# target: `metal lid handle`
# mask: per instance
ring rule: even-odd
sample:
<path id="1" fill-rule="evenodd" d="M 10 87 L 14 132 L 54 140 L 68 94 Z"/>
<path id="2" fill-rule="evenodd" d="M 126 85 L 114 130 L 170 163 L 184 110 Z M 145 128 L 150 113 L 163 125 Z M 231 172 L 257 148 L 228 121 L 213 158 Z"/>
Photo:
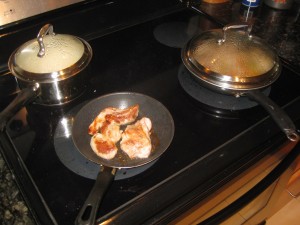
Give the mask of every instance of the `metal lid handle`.
<path id="1" fill-rule="evenodd" d="M 248 27 L 247 32 L 247 34 L 250 38 L 250 33 L 252 29 L 252 25 L 250 25 L 246 23 L 233 23 L 229 24 L 223 27 L 223 38 L 217 41 L 220 43 L 220 44 L 225 42 L 226 40 L 226 31 L 230 29 L 239 29 L 243 28 Z"/>
<path id="2" fill-rule="evenodd" d="M 39 57 L 43 57 L 45 54 L 45 47 L 43 41 L 43 37 L 48 34 L 52 35 L 56 35 L 55 34 L 53 31 L 53 26 L 51 24 L 47 24 L 43 26 L 40 30 L 37 36 L 37 40 L 40 48 L 37 56 Z"/>

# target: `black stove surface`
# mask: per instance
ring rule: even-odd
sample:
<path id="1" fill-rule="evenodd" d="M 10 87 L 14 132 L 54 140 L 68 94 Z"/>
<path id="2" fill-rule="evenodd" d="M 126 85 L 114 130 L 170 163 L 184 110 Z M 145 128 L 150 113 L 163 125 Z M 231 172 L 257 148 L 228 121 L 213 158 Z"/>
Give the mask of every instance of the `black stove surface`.
<path id="1" fill-rule="evenodd" d="M 142 93 L 150 96 L 156 99 L 166 106 L 172 115 L 175 123 L 175 133 L 173 141 L 168 149 L 160 158 L 147 168 L 138 172 L 126 171 L 120 171 L 118 177 L 110 187 L 103 200 L 98 213 L 98 217 L 102 217 L 131 200 L 160 184 L 197 160 L 203 159 L 213 150 L 233 139 L 239 134 L 250 128 L 268 115 L 259 105 L 238 109 L 220 109 L 201 103 L 189 95 L 180 84 L 178 77 L 182 65 L 180 56 L 181 46 L 196 32 L 201 32 L 201 25 L 208 21 L 202 16 L 186 10 L 110 34 L 90 41 L 94 53 L 90 68 L 90 75 L 88 87 L 84 94 L 74 101 L 63 106 L 57 106 L 49 107 L 32 104 L 22 109 L 8 125 L 7 130 L 42 196 L 58 224 L 73 224 L 78 213 L 94 183 L 94 179 L 98 167 L 83 159 L 75 158 L 76 151 L 71 140 L 71 134 L 72 120 L 80 107 L 93 98 L 109 93 L 126 91 Z M 283 69 L 281 76 L 270 88 L 269 97 L 281 106 L 287 105 L 299 97 L 299 76 L 293 74 L 288 69 Z M 81 171 L 86 163 L 87 171 Z M 209 173 L 209 171 L 199 171 L 199 173 Z M 280 130 L 275 126 L 272 130 Z M 265 139 L 269 138 L 266 130 L 266 135 Z M 222 164 L 217 169 L 222 170 Z M 178 29 L 183 33 L 177 34 Z"/>

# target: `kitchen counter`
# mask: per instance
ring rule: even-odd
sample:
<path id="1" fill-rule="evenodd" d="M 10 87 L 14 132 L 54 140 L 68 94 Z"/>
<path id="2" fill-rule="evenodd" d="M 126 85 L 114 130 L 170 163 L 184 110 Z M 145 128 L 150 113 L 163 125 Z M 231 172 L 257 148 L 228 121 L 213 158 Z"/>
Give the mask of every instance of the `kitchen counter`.
<path id="1" fill-rule="evenodd" d="M 262 5 L 249 20 L 254 24 L 253 28 L 253 32 L 257 35 L 267 40 L 276 50 L 284 63 L 286 67 L 300 75 L 300 54 L 297 50 L 300 48 L 299 7 L 297 3 L 296 4 L 291 10 L 283 11 L 274 10 Z M 4 159 L 0 157 L 0 170 L 1 174 L 0 197 L 1 202 L 0 213 L 0 221 L 6 221 L 6 224 L 15 224 L 18 222 L 28 224 L 35 224 L 34 216 L 31 213 L 24 197 L 14 176 L 11 172 L 12 170 L 18 177 L 21 170 L 15 169 L 10 170 Z M 230 148 L 237 148 L 242 143 L 247 143 L 249 148 L 261 143 L 252 136 L 253 140 L 247 140 L 246 136 L 254 132 L 260 133 L 260 129 L 273 126 L 269 119 L 262 121 L 258 124 L 254 128 L 240 135 L 238 140 L 234 140 L 230 143 L 223 146 L 222 148 L 224 164 L 236 160 L 240 163 L 230 165 L 232 166 L 218 175 L 221 176 L 231 174 L 228 178 L 232 178 L 255 162 L 259 158 L 273 151 L 285 141 L 284 137 L 276 133 L 270 134 L 270 139 L 264 143 L 268 146 L 265 151 L 257 150 L 245 155 L 242 153 L 236 155 L 236 159 L 225 157 L 230 157 L 227 153 Z M 190 10 L 199 11 L 214 20 L 212 23 L 207 22 L 201 25 L 202 28 L 208 29 L 216 27 L 216 24 L 222 25 L 230 22 L 243 21 L 245 18 L 239 2 L 235 2 L 232 4 L 222 5 L 222 7 L 202 4 L 186 5 L 192 9 Z M 208 183 L 203 183 L 203 186 L 199 186 L 182 199 L 177 202 L 176 206 L 170 202 L 167 207 L 154 217 L 148 221 L 149 223 L 157 221 L 167 221 L 173 216 L 169 215 L 167 219 L 162 215 L 169 214 L 165 211 L 179 213 L 187 207 L 185 203 L 193 204 L 189 199 L 192 195 L 199 196 L 194 201 L 201 199 L 210 194 L 201 192 Z M 220 163 L 216 160 L 221 157 L 219 151 L 215 151 L 207 158 L 208 160 L 204 163 L 200 161 L 182 171 L 177 180 L 174 179 L 174 185 L 186 182 L 189 173 L 199 170 L 205 170 L 206 166 Z M 105 32 L 116 32 L 127 28 L 133 26 L 135 22 L 129 21 L 126 25 L 114 27 L 112 31 L 110 26 L 96 32 L 85 31 L 81 36 L 91 41 L 96 37 L 105 36 Z M 298 127 L 300 123 L 299 112 L 297 115 L 297 110 L 299 110 L 299 98 L 285 108 L 295 121 Z M 162 184 L 159 189 L 161 194 L 167 194 L 167 190 L 172 186 L 172 178 L 168 184 Z M 213 177 L 209 182 L 217 181 L 211 190 L 212 192 L 221 186 L 224 181 L 219 182 L 217 177 Z M 120 220 L 125 213 L 123 209 L 119 210 L 107 215 L 120 216 Z M 175 5 L 170 11 L 166 10 L 164 14 L 180 11 L 182 6 Z M 3 55 L 1 59 L 1 70 L 5 70 L 5 62 L 9 54 Z M 150 200 L 152 193 L 150 190 L 140 202 Z M 195 174 L 195 180 L 205 179 L 200 174 Z M 148 18 L 138 17 L 143 22 L 151 20 L 150 15 Z M 136 209 L 134 203 L 129 202 L 127 207 Z M 107 220 L 107 216 L 102 216 L 101 221 Z M 153 18 L 160 17 L 150 12 Z M 27 30 L 25 39 L 30 36 Z M 17 42 L 19 43 L 23 42 L 23 38 Z M 35 30 L 35 26 L 28 30 Z M 220 168 L 225 165 L 219 164 Z M 14 32 L 10 32 L 13 37 Z M 9 31 L 13 30 L 10 26 Z M 19 179 L 24 179 L 24 176 Z M 183 192 L 187 190 L 182 189 Z M 156 8 L 152 5 L 153 9 Z"/>
<path id="2" fill-rule="evenodd" d="M 2 221 L 2 224 L 26 224 L 30 225 L 35 223 L 24 199 L 21 193 L 19 188 L 16 183 L 14 176 L 0 153 L 0 203 L 1 201 L 0 208 L 0 221 Z"/>

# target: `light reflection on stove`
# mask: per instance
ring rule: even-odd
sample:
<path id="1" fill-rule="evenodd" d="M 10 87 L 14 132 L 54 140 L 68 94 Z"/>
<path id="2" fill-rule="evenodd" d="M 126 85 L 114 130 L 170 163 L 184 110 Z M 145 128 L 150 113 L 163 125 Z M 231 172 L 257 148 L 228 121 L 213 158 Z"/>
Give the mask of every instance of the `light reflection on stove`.
<path id="1" fill-rule="evenodd" d="M 72 126 L 74 118 L 72 117 L 63 117 L 59 122 L 59 123 L 56 130 L 56 137 L 69 138 L 71 137 L 72 130 Z"/>
<path id="2" fill-rule="evenodd" d="M 60 120 L 62 130 L 60 131 L 62 132 L 64 137 L 69 138 L 71 135 L 71 129 L 70 129 L 73 123 L 73 120 L 75 119 L 71 118 L 70 119 L 63 117 L 65 118 L 62 118 L 61 122 Z"/>

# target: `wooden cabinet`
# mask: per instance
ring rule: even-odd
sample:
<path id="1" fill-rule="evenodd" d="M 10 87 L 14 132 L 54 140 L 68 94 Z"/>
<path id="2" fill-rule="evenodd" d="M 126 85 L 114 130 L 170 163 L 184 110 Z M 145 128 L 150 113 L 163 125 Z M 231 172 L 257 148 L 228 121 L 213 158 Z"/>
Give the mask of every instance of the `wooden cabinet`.
<path id="1" fill-rule="evenodd" d="M 274 154 L 266 156 L 246 171 L 228 183 L 216 192 L 211 194 L 210 197 L 200 202 L 171 223 L 177 225 L 186 224 L 198 224 L 221 210 L 238 199 L 255 186 L 271 172 L 296 145 L 292 142 L 288 142 L 277 151 Z M 278 179 L 269 186 L 252 201 L 232 216 L 225 220 L 222 224 L 234 225 L 245 224 L 258 224 L 275 213 L 292 199 L 294 195 L 299 195 L 300 189 L 300 157 L 298 156 L 294 161 L 281 175 Z"/>

